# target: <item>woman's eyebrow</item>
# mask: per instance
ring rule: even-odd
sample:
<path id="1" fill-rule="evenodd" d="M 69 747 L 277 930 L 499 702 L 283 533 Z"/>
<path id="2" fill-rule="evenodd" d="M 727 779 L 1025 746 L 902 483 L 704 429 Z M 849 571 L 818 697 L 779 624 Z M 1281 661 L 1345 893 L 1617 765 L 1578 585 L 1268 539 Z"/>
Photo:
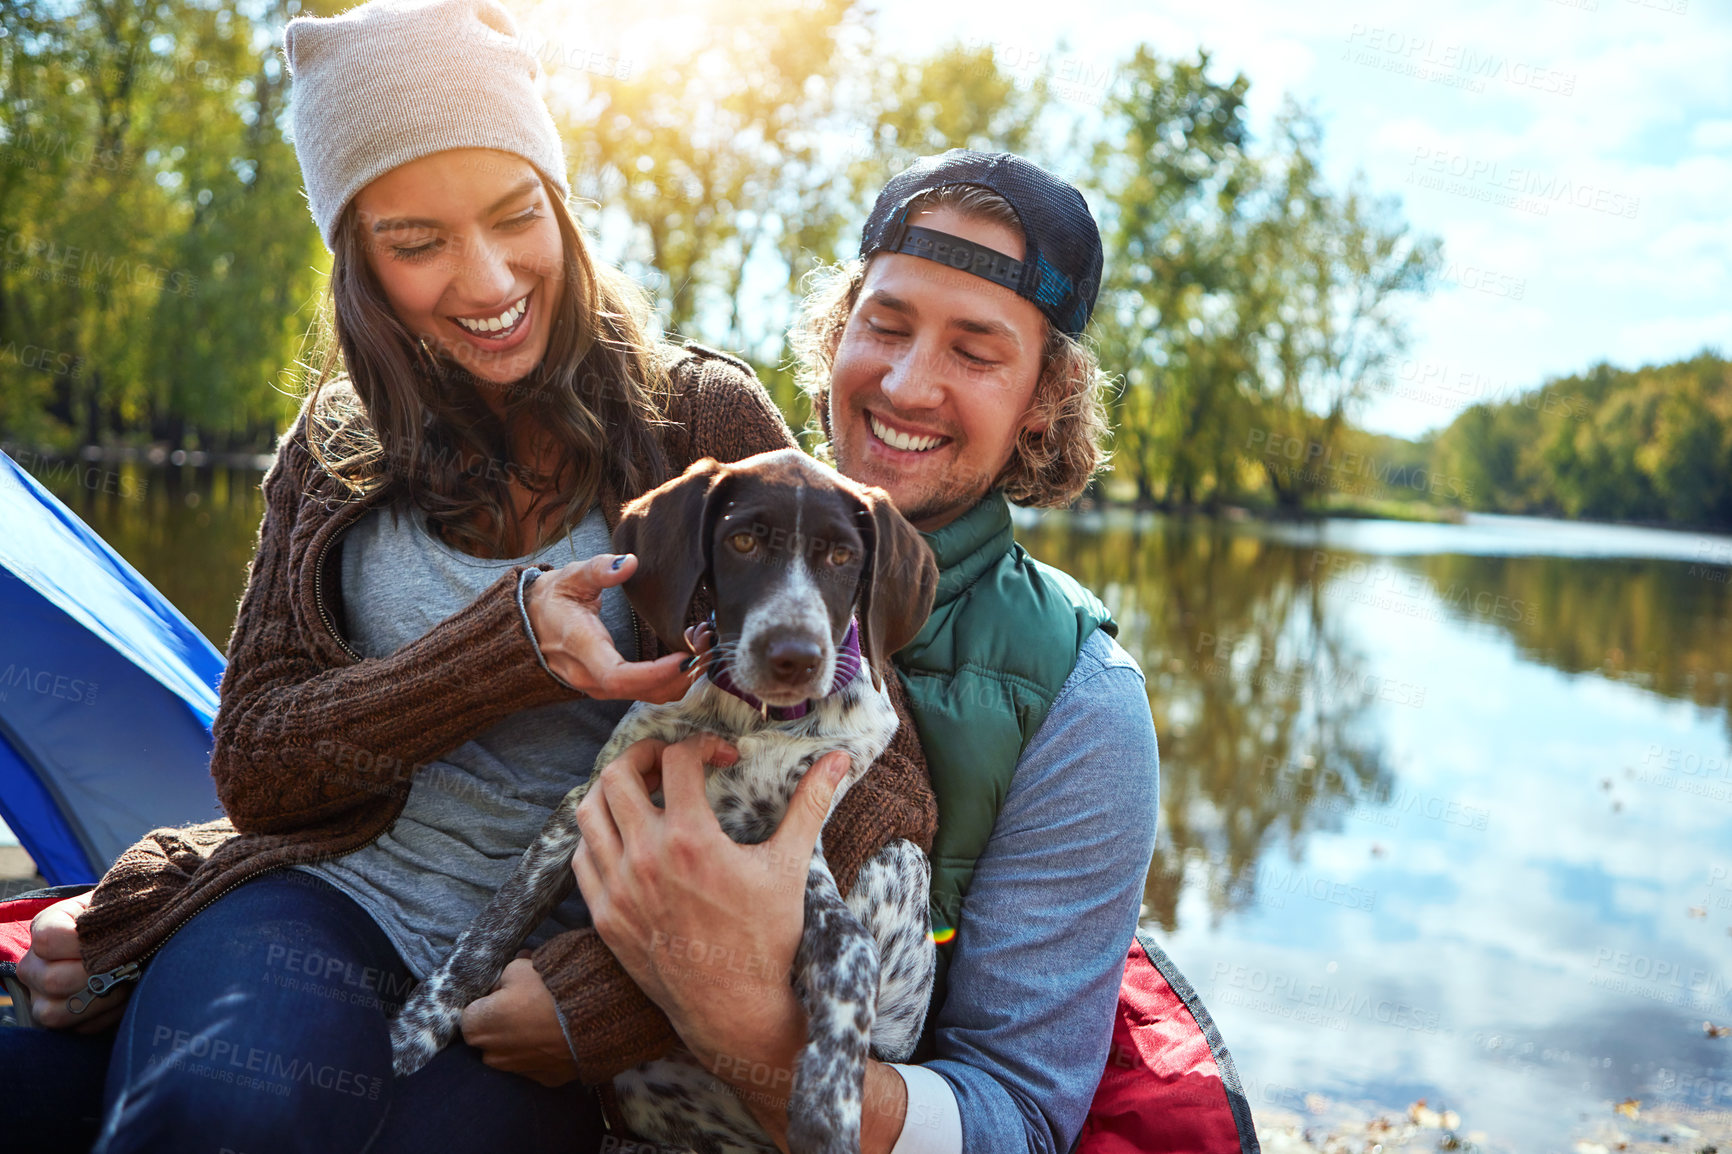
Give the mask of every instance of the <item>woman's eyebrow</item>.
<path id="1" fill-rule="evenodd" d="M 442 228 L 444 223 L 433 218 L 417 217 L 396 217 L 377 221 L 372 228 L 374 233 L 413 228 Z M 534 177 L 526 177 L 503 196 L 490 205 L 482 215 L 489 216 L 499 211 L 511 202 L 538 187 L 540 181 Z"/>
<path id="2" fill-rule="evenodd" d="M 533 176 L 529 176 L 524 178 L 508 192 L 497 200 L 484 211 L 483 216 L 490 216 L 501 210 L 513 201 L 538 187 L 540 183 L 539 179 Z"/>

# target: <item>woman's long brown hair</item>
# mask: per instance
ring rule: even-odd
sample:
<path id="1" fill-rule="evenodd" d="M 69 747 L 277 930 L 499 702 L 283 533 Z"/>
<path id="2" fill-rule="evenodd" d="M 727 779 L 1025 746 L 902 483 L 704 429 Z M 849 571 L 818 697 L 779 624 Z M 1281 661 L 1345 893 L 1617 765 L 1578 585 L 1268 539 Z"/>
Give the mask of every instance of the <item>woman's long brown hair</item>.
<path id="1" fill-rule="evenodd" d="M 564 247 L 564 286 L 543 360 L 525 379 L 503 386 L 479 380 L 466 369 L 428 349 L 397 317 L 366 260 L 365 239 L 352 201 L 338 221 L 330 289 L 330 342 L 313 391 L 309 437 L 315 458 L 354 494 L 388 485 L 426 514 L 435 530 L 465 551 L 494 558 L 506 552 L 513 537 L 509 483 L 513 475 L 536 492 L 533 536 L 538 544 L 577 523 L 608 492 L 623 500 L 637 496 L 665 480 L 666 462 L 657 434 L 668 377 L 646 329 L 647 306 L 641 289 L 616 270 L 595 264 L 564 201 L 542 180 Z M 553 437 L 562 465 L 551 475 L 539 474 L 512 459 L 508 430 L 522 420 Z M 503 420 L 484 402 L 482 388 L 505 393 Z"/>

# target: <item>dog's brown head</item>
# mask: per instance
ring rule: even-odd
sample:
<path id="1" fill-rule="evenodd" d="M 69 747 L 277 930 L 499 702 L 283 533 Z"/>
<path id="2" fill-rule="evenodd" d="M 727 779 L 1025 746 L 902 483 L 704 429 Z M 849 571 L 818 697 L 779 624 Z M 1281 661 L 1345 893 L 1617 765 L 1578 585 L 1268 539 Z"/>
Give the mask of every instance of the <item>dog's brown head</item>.
<path id="1" fill-rule="evenodd" d="M 708 458 L 695 463 L 683 474 L 627 505 L 613 536 L 615 550 L 638 555 L 638 569 L 624 587 L 632 606 L 671 650 L 684 649 L 683 629 L 689 607 L 701 583 L 714 594 L 718 649 L 731 664 L 731 676 L 741 687 L 771 705 L 782 706 L 825 695 L 832 683 L 836 653 L 852 616 L 859 618 L 862 654 L 878 685 L 893 653 L 917 635 L 930 612 L 937 580 L 937 566 L 927 545 L 881 490 L 857 484 L 795 450 L 780 450 L 724 465 Z"/>

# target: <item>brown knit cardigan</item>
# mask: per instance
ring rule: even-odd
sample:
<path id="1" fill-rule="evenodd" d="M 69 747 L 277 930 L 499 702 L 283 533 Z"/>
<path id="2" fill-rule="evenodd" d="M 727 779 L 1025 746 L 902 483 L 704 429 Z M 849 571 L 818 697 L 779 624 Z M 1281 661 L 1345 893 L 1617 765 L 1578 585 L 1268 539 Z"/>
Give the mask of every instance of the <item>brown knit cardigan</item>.
<path id="1" fill-rule="evenodd" d="M 226 819 L 153 832 L 121 855 L 103 878 L 77 924 L 85 967 L 92 975 L 147 958 L 191 917 L 232 888 L 275 868 L 338 857 L 364 846 L 388 830 L 404 806 L 414 771 L 518 711 L 583 696 L 551 677 L 538 661 L 515 600 L 521 565 L 504 574 L 473 603 L 389 657 L 359 660 L 336 633 L 341 593 L 333 545 L 382 495 L 351 496 L 312 458 L 307 439 L 308 413 L 304 408 L 263 483 L 267 511 L 229 648 L 216 719 L 211 767 Z M 533 963 L 560 1007 L 582 1079 L 593 1085 L 666 1052 L 677 1040 L 667 1018 L 632 982 L 593 930 L 563 932 L 534 951 Z M 673 475 L 704 455 L 727 461 L 795 444 L 782 419 L 747 365 L 710 349 L 668 347 L 671 384 L 662 443 Z M 929 851 L 937 811 L 915 730 L 898 698 L 903 725 L 884 757 L 846 795 L 823 832 L 824 851 L 839 886 L 846 894 L 863 862 L 891 840 L 905 837 Z M 621 499 L 605 493 L 601 504 L 610 527 L 617 523 Z M 637 628 L 649 658 L 662 652 L 649 628 Z"/>

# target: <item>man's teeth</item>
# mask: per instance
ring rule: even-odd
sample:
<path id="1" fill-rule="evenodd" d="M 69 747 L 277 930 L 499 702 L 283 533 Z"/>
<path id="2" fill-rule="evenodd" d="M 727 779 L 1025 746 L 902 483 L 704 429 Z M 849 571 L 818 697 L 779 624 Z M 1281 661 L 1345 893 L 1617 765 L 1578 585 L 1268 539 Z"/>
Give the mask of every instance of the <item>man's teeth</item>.
<path id="1" fill-rule="evenodd" d="M 909 451 L 923 451 L 933 448 L 942 442 L 945 438 L 937 436 L 911 436 L 890 428 L 868 413 L 870 426 L 875 435 L 893 448 Z"/>
<path id="2" fill-rule="evenodd" d="M 458 317 L 451 318 L 457 323 L 471 332 L 480 333 L 498 332 L 510 329 L 522 315 L 527 306 L 528 296 L 498 316 L 492 318 L 480 320 Z"/>

